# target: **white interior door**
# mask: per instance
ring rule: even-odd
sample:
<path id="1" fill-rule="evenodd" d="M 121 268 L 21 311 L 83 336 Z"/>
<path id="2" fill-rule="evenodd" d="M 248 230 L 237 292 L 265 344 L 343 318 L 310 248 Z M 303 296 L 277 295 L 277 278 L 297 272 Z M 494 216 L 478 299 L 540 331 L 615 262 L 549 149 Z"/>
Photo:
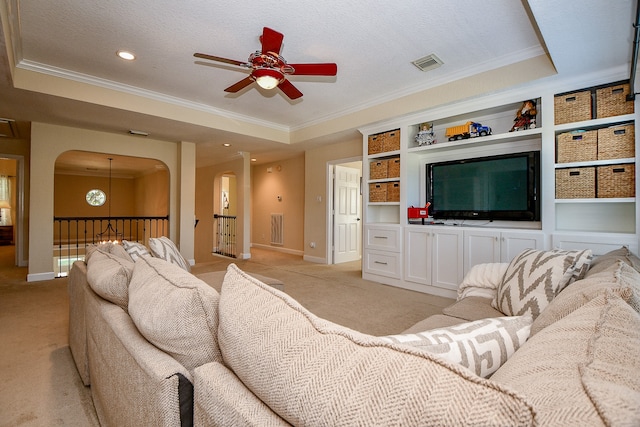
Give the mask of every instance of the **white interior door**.
<path id="1" fill-rule="evenodd" d="M 334 192 L 334 254 L 333 259 L 335 264 L 345 262 L 359 260 L 361 256 L 362 226 L 361 215 L 360 180 L 361 175 L 360 170 L 352 168 L 336 165 L 335 169 Z"/>

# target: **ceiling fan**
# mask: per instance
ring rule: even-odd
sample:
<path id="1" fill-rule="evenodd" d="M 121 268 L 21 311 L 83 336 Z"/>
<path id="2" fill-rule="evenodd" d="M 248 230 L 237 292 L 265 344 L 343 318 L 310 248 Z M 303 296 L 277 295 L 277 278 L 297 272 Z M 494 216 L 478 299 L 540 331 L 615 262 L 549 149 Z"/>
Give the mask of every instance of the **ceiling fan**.
<path id="1" fill-rule="evenodd" d="M 282 92 L 291 99 L 297 99 L 303 95 L 285 76 L 290 75 L 334 76 L 337 74 L 337 65 L 333 63 L 322 63 L 288 64 L 280 54 L 284 35 L 265 26 L 261 38 L 262 49 L 251 54 L 246 62 L 239 61 L 201 53 L 194 53 L 195 57 L 241 66 L 252 70 L 249 76 L 225 89 L 226 92 L 236 93 L 256 81 L 263 89 L 272 89 L 278 86 Z"/>

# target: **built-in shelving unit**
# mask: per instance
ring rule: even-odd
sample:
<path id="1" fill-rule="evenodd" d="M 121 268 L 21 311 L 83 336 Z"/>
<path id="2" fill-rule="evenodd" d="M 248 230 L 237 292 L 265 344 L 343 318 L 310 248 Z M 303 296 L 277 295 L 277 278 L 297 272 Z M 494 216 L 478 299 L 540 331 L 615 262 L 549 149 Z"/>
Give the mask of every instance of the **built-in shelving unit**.
<path id="1" fill-rule="evenodd" d="M 554 97 L 559 92 L 540 85 L 507 93 L 490 95 L 397 118 L 363 128 L 363 191 L 364 215 L 363 278 L 432 294 L 454 297 L 459 282 L 473 265 L 483 262 L 506 262 L 521 250 L 530 247 L 542 249 L 559 248 L 571 249 L 589 247 L 597 254 L 625 245 L 637 252 L 639 207 L 635 195 L 629 197 L 555 198 L 555 171 L 562 169 L 637 164 L 637 135 L 634 140 L 636 149 L 633 155 L 618 158 L 559 163 L 556 158 L 557 135 L 578 130 L 595 131 L 613 126 L 635 124 L 637 112 L 573 122 L 554 124 Z M 408 207 L 423 207 L 426 201 L 426 164 L 436 162 L 520 152 L 541 151 L 541 199 L 542 221 L 440 221 L 436 224 L 429 220 L 410 223 L 407 213 Z M 470 121 L 492 128 L 489 135 L 450 141 L 446 134 L 448 128 L 464 124 Z M 391 131 L 400 133 L 400 145 L 397 149 L 376 153 L 369 153 L 370 137 Z M 394 158 L 400 163 L 399 175 L 392 178 L 371 177 L 369 167 L 372 162 Z M 400 189 L 398 201 L 373 201 L 367 185 L 397 183 Z M 527 100 L 535 101 L 537 114 L 529 129 L 513 130 L 517 112 Z"/>

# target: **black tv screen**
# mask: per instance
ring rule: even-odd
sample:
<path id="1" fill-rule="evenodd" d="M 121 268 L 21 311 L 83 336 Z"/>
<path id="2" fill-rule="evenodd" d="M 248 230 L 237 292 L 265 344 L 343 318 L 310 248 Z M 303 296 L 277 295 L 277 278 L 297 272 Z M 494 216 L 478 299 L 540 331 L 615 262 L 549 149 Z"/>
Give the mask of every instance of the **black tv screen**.
<path id="1" fill-rule="evenodd" d="M 431 202 L 430 213 L 437 219 L 468 219 L 540 221 L 540 207 L 538 191 L 540 178 L 540 156 L 538 151 L 527 152 L 426 164 L 427 186 L 427 201 Z"/>

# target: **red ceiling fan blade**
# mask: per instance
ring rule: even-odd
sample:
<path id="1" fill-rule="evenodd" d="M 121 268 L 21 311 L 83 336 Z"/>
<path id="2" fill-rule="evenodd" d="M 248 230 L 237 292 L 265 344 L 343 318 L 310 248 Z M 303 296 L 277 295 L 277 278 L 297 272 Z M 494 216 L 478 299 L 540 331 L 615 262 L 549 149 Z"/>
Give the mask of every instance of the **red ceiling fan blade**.
<path id="1" fill-rule="evenodd" d="M 280 53 L 281 46 L 283 41 L 284 35 L 278 32 L 267 27 L 263 27 L 263 33 L 261 37 L 262 49 L 262 53 L 272 52 L 278 54 Z"/>
<path id="2" fill-rule="evenodd" d="M 294 68 L 293 75 L 307 75 L 330 76 L 335 76 L 337 73 L 337 65 L 334 63 L 310 63 L 306 64 L 287 64 Z"/>
<path id="3" fill-rule="evenodd" d="M 252 76 L 249 76 L 244 79 L 225 89 L 224 91 L 232 93 L 235 93 L 241 90 L 249 85 L 255 81 L 250 77 Z"/>
<path id="4" fill-rule="evenodd" d="M 283 93 L 293 100 L 298 98 L 302 96 L 303 94 L 291 83 L 287 80 L 285 78 L 278 86 L 282 91 Z"/>
<path id="5" fill-rule="evenodd" d="M 249 65 L 245 62 L 219 57 L 201 53 L 194 53 L 194 57 L 215 61 L 241 66 L 247 66 Z"/>

